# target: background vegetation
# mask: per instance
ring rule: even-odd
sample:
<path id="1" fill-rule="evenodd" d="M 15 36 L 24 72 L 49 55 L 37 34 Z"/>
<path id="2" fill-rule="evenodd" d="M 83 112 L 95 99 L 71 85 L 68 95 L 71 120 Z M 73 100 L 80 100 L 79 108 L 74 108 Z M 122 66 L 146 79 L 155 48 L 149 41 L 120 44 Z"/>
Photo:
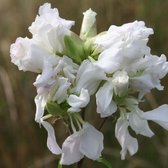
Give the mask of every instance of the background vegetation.
<path id="1" fill-rule="evenodd" d="M 10 44 L 13 43 L 18 36 L 26 37 L 25 36 L 31 37 L 27 27 L 33 22 L 40 4 L 44 4 L 45 0 L 0 0 L 0 168 L 56 168 L 57 166 L 58 156 L 52 155 L 48 150 L 46 146 L 46 133 L 44 129 L 40 128 L 38 124 L 34 122 L 35 107 L 34 102 L 34 97 L 36 93 L 35 89 L 32 84 L 35 79 L 35 75 L 32 73 L 18 71 L 17 67 L 10 63 L 9 50 Z M 62 17 L 76 21 L 76 24 L 73 29 L 78 34 L 82 20 L 82 12 L 89 8 L 91 8 L 98 13 L 97 17 L 98 31 L 107 30 L 110 25 L 113 24 L 119 25 L 136 20 L 144 20 L 147 26 L 153 28 L 155 33 L 150 39 L 149 45 L 151 46 L 153 54 L 161 55 L 163 53 L 168 56 L 168 0 L 48 0 L 53 6 L 58 8 Z M 120 161 L 120 147 L 114 136 L 114 124 L 110 118 L 102 129 L 106 132 L 105 141 L 106 146 L 103 154 L 109 159 L 113 166 L 113 168 L 168 168 L 168 132 L 154 124 L 150 123 L 156 135 L 150 139 L 142 136 L 138 136 L 139 144 L 139 150 L 137 154 L 132 157 L 128 157 L 125 161 Z M 161 81 L 165 87 L 165 92 L 158 92 L 154 90 L 153 93 L 146 97 L 147 101 L 142 104 L 142 109 L 147 110 L 153 108 L 164 103 L 168 103 L 167 94 L 168 96 L 168 77 Z M 55 124 L 57 132 L 58 141 L 61 142 L 64 134 L 64 130 L 59 122 Z M 85 167 L 94 168 L 94 165 L 92 161 L 84 160 Z M 94 115 L 90 114 L 88 118 L 94 118 L 94 122 L 97 122 Z M 95 167 L 104 167 L 101 165 L 96 163 Z"/>

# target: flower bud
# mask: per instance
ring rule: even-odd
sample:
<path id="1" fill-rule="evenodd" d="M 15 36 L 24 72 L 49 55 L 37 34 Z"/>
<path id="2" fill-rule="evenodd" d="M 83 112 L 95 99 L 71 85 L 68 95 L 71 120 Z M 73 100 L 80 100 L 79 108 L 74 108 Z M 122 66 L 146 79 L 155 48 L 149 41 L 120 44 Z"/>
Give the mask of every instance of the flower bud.
<path id="1" fill-rule="evenodd" d="M 81 28 L 80 37 L 82 40 L 86 40 L 87 38 L 94 37 L 97 33 L 96 22 L 96 18 L 95 18 L 97 14 L 97 13 L 93 11 L 90 9 L 83 13 L 83 15 L 84 15 L 82 24 Z"/>
<path id="2" fill-rule="evenodd" d="M 70 36 L 66 36 L 64 37 L 65 51 L 64 51 L 67 56 L 72 59 L 75 63 L 80 64 L 85 58 L 86 60 L 86 57 L 84 49 L 84 42 L 74 33 L 72 31 Z"/>
<path id="3" fill-rule="evenodd" d="M 128 89 L 129 81 L 129 77 L 126 71 L 116 71 L 118 72 L 114 73 L 112 80 L 113 85 L 114 89 L 114 93 L 119 96 L 120 96 L 120 97 L 125 95 Z"/>

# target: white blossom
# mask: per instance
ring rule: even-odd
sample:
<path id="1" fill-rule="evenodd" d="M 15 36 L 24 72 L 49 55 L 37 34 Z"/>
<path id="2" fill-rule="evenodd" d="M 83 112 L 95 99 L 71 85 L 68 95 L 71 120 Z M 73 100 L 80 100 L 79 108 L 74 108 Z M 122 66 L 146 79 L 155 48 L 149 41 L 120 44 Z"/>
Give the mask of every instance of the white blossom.
<path id="1" fill-rule="evenodd" d="M 129 78 L 127 72 L 123 71 L 118 71 L 114 73 L 112 77 L 108 78 L 104 85 L 100 87 L 96 94 L 96 98 L 97 112 L 101 114 L 99 115 L 102 117 L 107 117 L 111 115 L 117 111 L 117 105 L 115 101 L 113 100 L 114 94 L 120 96 L 120 97 L 124 96 L 127 92 L 129 84 Z"/>
<path id="2" fill-rule="evenodd" d="M 107 80 L 106 75 L 102 69 L 95 65 L 91 62 L 88 60 L 84 60 L 80 66 L 76 77 L 76 83 L 75 92 L 79 94 L 80 93 L 82 88 L 87 89 L 90 95 L 94 94 L 97 89 L 97 88 L 102 80 Z"/>
<path id="3" fill-rule="evenodd" d="M 18 66 L 19 70 L 28 71 L 39 73 L 41 72 L 43 68 L 44 60 L 47 60 L 53 63 L 54 65 L 57 61 L 57 59 L 36 44 L 33 39 L 19 37 L 19 38 L 16 39 L 16 42 L 11 45 L 10 50 L 11 61 L 16 65 Z"/>
<path id="4" fill-rule="evenodd" d="M 77 132 L 74 133 L 67 138 L 64 142 L 62 146 L 62 154 L 61 158 L 60 163 L 64 165 L 69 165 L 79 161 L 85 156 L 93 160 L 97 160 L 101 155 L 101 153 L 103 149 L 103 134 L 97 130 L 91 125 L 89 123 L 85 123 L 83 126 L 83 128 Z"/>
<path id="5" fill-rule="evenodd" d="M 168 105 L 163 105 L 151 111 L 144 112 L 138 107 L 140 102 L 143 101 L 143 96 L 155 88 L 162 91 L 164 88 L 161 84 L 160 80 L 168 74 L 168 64 L 166 56 L 162 54 L 160 57 L 151 54 L 150 49 L 147 44 L 148 43 L 149 35 L 153 34 L 153 30 L 146 27 L 144 21 L 136 21 L 119 26 L 112 25 L 108 30 L 97 35 L 96 24 L 96 13 L 90 9 L 83 13 L 84 15 L 79 37 L 69 29 L 74 25 L 74 21 L 66 20 L 60 17 L 57 8 L 51 8 L 51 4 L 46 3 L 39 8 L 39 12 L 29 29 L 32 35 L 32 39 L 19 37 L 10 47 L 11 62 L 18 66 L 19 70 L 35 72 L 39 73 L 34 84 L 37 90 L 37 94 L 35 98 L 36 109 L 35 120 L 47 130 L 47 146 L 53 154 L 62 154 L 60 164 L 67 165 L 73 164 L 79 161 L 85 156 L 90 159 L 95 160 L 99 159 L 104 148 L 103 141 L 103 134 L 97 130 L 90 124 L 83 120 L 79 112 L 89 104 L 91 97 L 95 96 L 96 100 L 97 112 L 102 117 L 108 117 L 119 111 L 121 116 L 117 119 L 115 130 L 115 136 L 121 146 L 121 159 L 124 160 L 127 154 L 134 155 L 138 150 L 138 141 L 129 133 L 129 128 L 137 134 L 149 137 L 155 135 L 149 126 L 148 121 L 153 121 L 168 130 Z M 55 117 L 54 109 L 58 111 L 57 115 L 62 118 L 66 117 L 67 124 L 72 128 L 73 133 L 66 138 L 62 145 L 62 150 L 57 143 L 53 126 L 46 120 L 51 117 Z M 44 116 L 48 112 L 49 114 Z"/>
<path id="6" fill-rule="evenodd" d="M 43 116 L 44 112 L 45 105 L 46 105 L 48 101 L 55 101 L 59 104 L 65 101 L 68 97 L 68 89 L 70 89 L 71 83 L 74 79 L 76 71 L 77 70 L 73 67 L 77 68 L 75 65 L 77 64 L 72 64 L 73 66 L 69 62 L 69 60 L 67 63 L 65 62 L 70 59 L 67 58 L 66 60 L 66 57 L 62 57 L 58 62 L 57 66 L 52 66 L 49 62 L 45 61 L 43 69 L 42 74 L 38 75 L 35 82 L 34 81 L 34 86 L 36 86 L 37 90 L 37 96 L 35 97 L 36 109 L 36 115 L 35 120 L 38 121 Z M 71 68 L 71 72 L 65 74 L 67 77 L 61 76 L 60 77 L 60 73 L 63 74 L 64 74 L 66 68 L 66 65 L 70 70 Z M 69 79 L 67 78 L 68 77 L 69 77 Z"/>
<path id="7" fill-rule="evenodd" d="M 72 61 L 69 57 L 65 56 L 63 56 L 59 61 L 57 65 L 54 70 L 55 75 L 56 74 L 60 74 L 59 73 L 63 74 L 64 77 L 68 78 L 69 81 L 73 83 L 76 77 L 76 76 L 79 66 Z"/>
<path id="8" fill-rule="evenodd" d="M 67 102 L 71 107 L 68 109 L 68 112 L 78 112 L 82 110 L 80 109 L 86 107 L 90 100 L 90 96 L 87 90 L 85 89 L 81 89 L 81 92 L 79 96 L 72 94 L 68 97 Z"/>
<path id="9" fill-rule="evenodd" d="M 99 45 L 102 49 L 102 51 L 99 56 L 96 64 L 103 69 L 108 73 L 112 73 L 117 70 L 121 69 L 121 67 L 125 64 L 127 65 L 132 63 L 134 61 L 150 53 L 150 48 L 146 45 L 148 41 L 148 35 L 153 34 L 153 30 L 145 27 L 144 22 L 140 21 L 136 21 L 134 22 L 125 24 L 119 27 L 112 25 L 107 32 L 100 36 L 96 39 L 95 44 Z"/>
<path id="10" fill-rule="evenodd" d="M 136 134 L 140 134 L 148 137 L 152 137 L 154 134 L 151 129 L 150 129 L 148 124 L 148 120 L 151 120 L 158 124 L 167 130 L 168 130 L 168 105 L 163 105 L 153 110 L 145 112 L 141 111 L 139 108 L 135 107 L 134 107 L 130 113 L 128 113 L 124 114 L 125 118 L 122 115 L 117 121 L 115 131 L 116 138 L 117 138 L 122 148 L 121 155 L 122 159 L 125 159 L 125 156 L 128 150 L 131 155 L 135 154 L 137 152 L 138 148 L 137 140 L 129 135 L 128 128 L 129 125 L 136 133 Z"/>
<path id="11" fill-rule="evenodd" d="M 138 61 L 132 65 L 132 67 L 129 67 L 130 75 L 131 75 L 130 79 L 130 83 L 131 87 L 138 91 L 146 93 L 151 91 L 151 89 L 156 88 L 159 90 L 163 90 L 163 86 L 161 86 L 160 81 L 168 72 L 168 63 L 166 58 L 165 55 L 161 55 L 160 57 L 153 55 L 148 55 Z M 132 69 L 131 71 L 130 68 Z"/>
<path id="12" fill-rule="evenodd" d="M 46 3 L 40 7 L 39 10 L 39 15 L 37 15 L 35 20 L 29 28 L 29 31 L 33 34 L 33 38 L 44 48 L 51 53 L 62 52 L 64 47 L 64 37 L 65 35 L 69 35 L 70 33 L 69 29 L 74 25 L 74 21 L 71 21 L 63 19 L 59 16 L 59 13 L 57 9 L 56 8 L 52 9 L 51 6 L 51 5 L 52 4 Z"/>

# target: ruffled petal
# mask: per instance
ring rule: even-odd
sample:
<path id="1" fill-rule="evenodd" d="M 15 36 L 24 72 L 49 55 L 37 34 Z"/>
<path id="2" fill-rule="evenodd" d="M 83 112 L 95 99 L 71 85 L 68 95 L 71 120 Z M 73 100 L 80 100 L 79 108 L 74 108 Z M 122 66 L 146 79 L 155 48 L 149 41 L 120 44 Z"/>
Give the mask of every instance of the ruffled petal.
<path id="1" fill-rule="evenodd" d="M 51 93 L 55 93 L 52 98 L 53 101 L 57 101 L 58 103 L 59 104 L 66 100 L 68 96 L 68 92 L 67 94 L 69 88 L 71 84 L 68 80 L 67 78 L 62 77 L 58 77 L 56 81 L 56 87 L 55 85 L 52 92 L 51 90 Z M 57 90 L 54 90 L 55 86 Z"/>
<path id="2" fill-rule="evenodd" d="M 88 90 L 82 88 L 80 95 L 81 96 L 72 95 L 71 94 L 67 100 L 68 104 L 72 107 L 67 110 L 70 112 L 78 112 L 89 103 L 90 99 L 90 94 L 89 96 Z M 75 111 L 76 110 L 78 111 Z"/>

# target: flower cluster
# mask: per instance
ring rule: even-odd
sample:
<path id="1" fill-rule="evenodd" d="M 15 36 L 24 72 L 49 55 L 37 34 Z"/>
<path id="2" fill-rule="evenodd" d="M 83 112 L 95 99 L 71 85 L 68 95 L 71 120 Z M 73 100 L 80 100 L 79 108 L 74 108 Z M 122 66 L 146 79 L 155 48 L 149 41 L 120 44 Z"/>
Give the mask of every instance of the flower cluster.
<path id="1" fill-rule="evenodd" d="M 121 158 L 125 159 L 127 152 L 131 155 L 135 154 L 138 149 L 138 140 L 130 134 L 128 128 L 129 126 L 135 133 L 150 137 L 154 135 L 148 124 L 148 120 L 152 120 L 164 128 L 168 130 L 168 105 L 163 105 L 151 111 L 144 112 L 139 108 L 139 104 L 143 99 L 145 94 L 155 88 L 162 91 L 164 87 L 160 84 L 160 80 L 168 73 L 168 64 L 165 55 L 157 56 L 151 54 L 150 49 L 147 45 L 149 35 L 153 34 L 153 30 L 146 27 L 143 21 L 136 21 L 119 26 L 112 25 L 107 31 L 97 34 L 96 27 L 96 13 L 90 9 L 85 12 L 79 36 L 70 30 L 75 21 L 66 20 L 61 18 L 56 8 L 52 9 L 50 3 L 46 3 L 39 8 L 39 15 L 37 15 L 35 20 L 29 28 L 32 38 L 17 38 L 15 43 L 11 45 L 10 51 L 11 61 L 18 66 L 19 70 L 34 72 L 38 74 L 34 85 L 37 90 L 37 95 L 35 98 L 36 110 L 35 121 L 44 127 L 48 133 L 47 144 L 50 151 L 55 154 L 61 154 L 60 164 L 69 165 L 79 161 L 85 156 L 93 160 L 99 159 L 104 148 L 103 141 L 103 134 L 82 118 L 81 111 L 87 106 L 90 101 L 91 97 L 95 96 L 96 101 L 97 113 L 99 113 L 101 118 L 112 116 L 116 113 L 118 117 L 115 128 L 115 136 L 122 147 L 121 154 Z M 48 119 L 57 117 L 61 118 L 69 126 L 70 134 L 65 140 L 61 148 L 57 143 L 55 135 L 55 131 Z"/>

